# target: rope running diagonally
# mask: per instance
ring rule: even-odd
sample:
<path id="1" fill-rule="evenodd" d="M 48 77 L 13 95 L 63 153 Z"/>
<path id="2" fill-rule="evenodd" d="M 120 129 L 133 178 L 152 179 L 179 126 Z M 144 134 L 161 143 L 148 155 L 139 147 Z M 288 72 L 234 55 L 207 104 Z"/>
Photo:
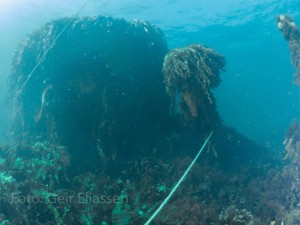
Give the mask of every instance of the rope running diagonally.
<path id="1" fill-rule="evenodd" d="M 155 217 L 159 214 L 163 207 L 167 204 L 169 200 L 178 188 L 192 168 L 201 154 L 203 150 L 209 141 L 214 131 L 213 129 L 206 139 L 204 143 L 196 156 L 183 175 L 176 184 L 173 188 L 169 194 L 162 203 L 159 207 L 146 222 L 144 225 L 149 225 Z"/>
<path id="2" fill-rule="evenodd" d="M 21 93 L 31 77 L 32 77 L 33 74 L 38 67 L 46 56 L 51 48 L 55 45 L 56 42 L 63 33 L 71 23 L 73 18 L 77 17 L 79 14 L 88 3 L 91 0 L 87 0 L 79 9 L 69 20 L 68 22 L 57 36 L 53 41 L 51 44 L 44 53 L 36 65 L 31 72 L 27 77 L 27 78 L 21 87 L 18 91 L 16 98 L 20 93 L 21 95 Z"/>
<path id="3" fill-rule="evenodd" d="M 68 22 L 61 31 L 56 37 L 51 44 L 46 50 L 35 66 L 27 77 L 25 81 L 21 87 L 17 92 L 14 98 L 12 98 L 12 102 L 14 102 L 22 92 L 32 76 L 36 70 L 45 58 L 49 51 L 55 44 L 56 42 L 59 38 L 72 22 L 73 18 L 77 17 L 79 14 L 85 7 L 89 2 L 91 0 L 88 0 L 84 2 L 84 3 L 69 20 Z M 0 114 L 0 119 L 4 118 L 7 115 L 8 111 L 7 109 L 1 116 Z"/>

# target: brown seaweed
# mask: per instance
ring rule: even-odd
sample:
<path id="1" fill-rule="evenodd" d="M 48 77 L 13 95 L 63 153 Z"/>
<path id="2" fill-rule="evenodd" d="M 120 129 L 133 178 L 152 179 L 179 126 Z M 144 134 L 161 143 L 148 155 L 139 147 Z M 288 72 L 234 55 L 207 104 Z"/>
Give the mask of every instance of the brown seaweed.
<path id="1" fill-rule="evenodd" d="M 291 60 L 293 65 L 296 69 L 296 72 L 294 76 L 294 83 L 299 86 L 300 84 L 300 32 L 293 19 L 288 15 L 281 15 L 277 17 L 277 26 L 278 28 L 281 32 L 283 36 L 288 43 L 289 48 L 291 56 Z"/>

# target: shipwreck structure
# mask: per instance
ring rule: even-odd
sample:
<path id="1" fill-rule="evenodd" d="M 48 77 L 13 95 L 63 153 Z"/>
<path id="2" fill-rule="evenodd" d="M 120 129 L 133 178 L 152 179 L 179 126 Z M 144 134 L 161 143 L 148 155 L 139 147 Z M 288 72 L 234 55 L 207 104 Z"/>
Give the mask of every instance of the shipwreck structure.
<path id="1" fill-rule="evenodd" d="M 114 161 L 125 161 L 136 155 L 151 154 L 163 139 L 182 126 L 190 125 L 196 129 L 198 137 L 203 138 L 213 129 L 221 123 L 210 88 L 216 87 L 220 81 L 220 73 L 225 67 L 225 58 L 207 47 L 199 45 L 193 45 L 179 49 L 175 49 L 169 52 L 163 32 L 157 27 L 147 22 L 141 21 L 128 22 L 124 20 L 101 17 L 94 18 L 77 18 L 65 32 L 55 42 L 45 58 L 44 54 L 68 21 L 64 19 L 53 21 L 28 36 L 20 45 L 14 56 L 9 82 L 8 100 L 13 104 L 14 116 L 11 134 L 18 143 L 33 143 L 37 141 L 46 141 L 66 146 L 71 152 L 74 159 L 90 161 L 100 157 L 101 162 Z M 31 74 L 32 69 L 42 59 L 41 65 Z M 176 95 L 180 96 L 180 102 L 176 101 Z"/>
<path id="2" fill-rule="evenodd" d="M 128 22 L 124 20 L 101 17 L 95 18 L 77 18 L 72 24 L 70 29 L 62 34 L 34 74 L 28 80 L 28 75 L 58 34 L 69 20 L 65 19 L 58 20 L 47 24 L 39 30 L 29 35 L 16 51 L 9 80 L 9 92 L 8 97 L 14 107 L 14 122 L 11 132 L 18 142 L 32 143 L 39 139 L 59 143 L 70 148 L 73 154 L 85 151 L 89 155 L 96 151 L 100 154 L 103 160 L 114 158 L 123 150 L 123 156 L 128 156 L 145 146 L 154 145 L 164 132 L 168 115 L 170 100 L 166 94 L 161 70 L 164 57 L 168 49 L 164 35 L 160 29 L 147 22 L 138 21 Z"/>
<path id="3" fill-rule="evenodd" d="M 219 86 L 221 73 L 225 66 L 225 58 L 210 48 L 195 44 L 169 51 L 163 32 L 157 27 L 145 21 L 128 21 L 100 16 L 54 20 L 28 36 L 17 49 L 12 63 L 7 98 L 12 105 L 13 121 L 10 132 L 17 145 L 0 147 L 0 168 L 1 192 L 0 222 L 7 224 L 91 224 L 116 224 L 120 225 L 143 224 L 160 204 L 174 184 L 186 169 L 205 138 L 214 130 L 214 134 L 211 139 L 201 161 L 189 175 L 190 182 L 183 183 L 182 189 L 171 200 L 169 210 L 157 217 L 155 224 L 241 224 L 262 224 L 257 217 L 264 208 L 268 217 L 274 204 L 267 205 L 261 200 L 257 209 L 257 198 L 246 194 L 257 191 L 251 184 L 254 175 L 248 171 L 258 171 L 259 176 L 266 173 L 263 149 L 234 130 L 223 125 L 216 109 L 216 102 L 210 89 Z M 13 192 L 16 198 L 26 196 L 39 201 L 37 205 L 31 202 L 7 201 Z M 250 210 L 256 207 L 258 212 L 252 215 Z M 89 193 L 77 200 L 80 193 Z M 60 33 L 69 22 L 69 28 Z M 245 198 L 249 207 L 245 210 Z M 57 201 L 66 196 L 63 202 Z"/>

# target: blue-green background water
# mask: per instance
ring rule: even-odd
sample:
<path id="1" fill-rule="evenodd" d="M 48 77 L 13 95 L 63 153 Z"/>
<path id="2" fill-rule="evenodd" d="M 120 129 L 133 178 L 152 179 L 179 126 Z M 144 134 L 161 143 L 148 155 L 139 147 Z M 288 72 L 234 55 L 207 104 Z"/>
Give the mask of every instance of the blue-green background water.
<path id="1" fill-rule="evenodd" d="M 196 43 L 207 45 L 225 56 L 227 60 L 226 72 L 221 75 L 222 83 L 214 91 L 217 102 L 218 110 L 225 124 L 233 127 L 243 134 L 263 145 L 280 146 L 286 131 L 292 119 L 300 117 L 300 89 L 292 84 L 294 69 L 291 64 L 287 44 L 276 27 L 276 15 L 289 13 L 295 20 L 300 25 L 299 0 L 289 0 L 285 1 L 275 0 L 254 0 L 250 3 L 237 0 L 213 0 L 209 1 L 199 0 L 188 0 L 184 1 L 174 0 L 148 1 L 130 0 L 91 0 L 79 15 L 84 16 L 105 15 L 129 20 L 136 19 L 147 20 L 160 27 L 165 33 L 170 49 Z M 0 138 L 2 142 L 7 140 L 5 136 L 9 126 L 10 113 L 4 104 L 3 100 L 6 89 L 6 81 L 13 52 L 26 35 L 52 19 L 73 15 L 85 1 L 81 0 L 66 0 L 62 2 L 57 0 L 23 0 L 0 0 L 0 95 L 1 99 L 0 110 L 1 117 L 0 124 Z"/>

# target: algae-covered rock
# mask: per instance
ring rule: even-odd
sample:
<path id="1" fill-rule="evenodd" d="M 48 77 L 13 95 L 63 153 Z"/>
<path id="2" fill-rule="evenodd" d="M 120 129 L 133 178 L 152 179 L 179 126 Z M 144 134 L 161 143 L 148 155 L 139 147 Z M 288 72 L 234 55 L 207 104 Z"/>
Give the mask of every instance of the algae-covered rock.
<path id="1" fill-rule="evenodd" d="M 288 43 L 288 45 L 290 52 L 291 57 L 291 61 L 293 65 L 296 69 L 296 73 L 294 75 L 294 83 L 299 86 L 300 84 L 300 33 L 299 29 L 293 19 L 288 15 L 279 15 L 277 18 L 277 27 L 280 31 L 285 39 Z"/>
<path id="2" fill-rule="evenodd" d="M 94 157 L 97 151 L 101 156 L 103 161 L 118 158 L 122 151 L 121 157 L 137 154 L 137 151 L 152 149 L 164 131 L 169 109 L 169 100 L 164 88 L 162 72 L 163 59 L 167 51 L 167 47 L 164 35 L 160 29 L 144 21 L 138 21 L 128 22 L 124 20 L 101 17 L 89 18 L 75 18 L 69 26 L 56 41 L 33 74 L 30 73 L 37 63 L 69 21 L 67 18 L 53 21 L 29 35 L 20 45 L 15 54 L 9 79 L 9 92 L 8 97 L 14 104 L 14 124 L 12 128 L 12 134 L 18 142 L 33 143 L 36 139 L 49 141 L 61 144 L 68 147 L 73 153 L 85 151 L 89 154 L 80 154 L 80 160 L 86 155 Z"/>
<path id="3" fill-rule="evenodd" d="M 179 108 L 185 122 L 189 123 L 197 118 L 203 130 L 211 130 L 214 126 L 220 122 L 220 120 L 216 110 L 215 100 L 210 90 L 212 88 L 216 87 L 220 82 L 220 72 L 225 68 L 225 58 L 213 50 L 203 46 L 194 44 L 183 48 L 178 48 L 171 51 L 165 57 L 163 66 L 164 82 L 165 82 L 168 94 L 173 98 L 172 103 L 173 111 Z M 180 97 L 180 101 L 176 100 L 178 95 Z"/>

